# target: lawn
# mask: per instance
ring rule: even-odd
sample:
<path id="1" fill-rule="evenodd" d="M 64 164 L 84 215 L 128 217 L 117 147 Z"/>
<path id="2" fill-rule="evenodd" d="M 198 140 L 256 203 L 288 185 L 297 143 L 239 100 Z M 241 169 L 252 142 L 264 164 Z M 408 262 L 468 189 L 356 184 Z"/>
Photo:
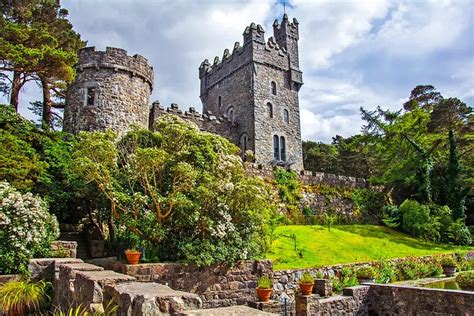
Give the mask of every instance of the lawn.
<path id="1" fill-rule="evenodd" d="M 274 269 L 278 270 L 287 269 L 314 267 L 344 263 L 358 262 L 410 256 L 419 256 L 440 253 L 454 252 L 460 250 L 467 250 L 472 248 L 425 242 L 384 226 L 366 225 L 334 225 L 329 232 L 326 226 L 281 226 L 276 228 L 276 239 L 273 243 L 271 251 L 264 256 L 274 261 Z M 296 237 L 296 251 L 295 248 L 295 241 L 292 237 L 293 233 Z"/>

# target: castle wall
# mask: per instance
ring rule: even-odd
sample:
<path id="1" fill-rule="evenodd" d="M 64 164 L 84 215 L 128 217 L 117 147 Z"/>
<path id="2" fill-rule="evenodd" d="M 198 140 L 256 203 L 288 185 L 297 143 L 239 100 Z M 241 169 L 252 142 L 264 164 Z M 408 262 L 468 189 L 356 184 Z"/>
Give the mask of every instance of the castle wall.
<path id="1" fill-rule="evenodd" d="M 148 102 L 152 90 L 153 80 L 153 71 L 144 57 L 138 55 L 128 56 L 125 50 L 114 48 L 107 48 L 105 52 L 96 51 L 94 47 L 81 49 L 78 53 L 79 61 L 76 67 L 77 71 L 76 79 L 69 88 L 67 93 L 64 120 L 64 131 L 75 133 L 84 130 L 100 130 L 111 129 L 121 133 L 126 131 L 131 124 L 137 124 L 144 127 L 148 127 L 148 117 L 149 113 Z M 94 97 L 93 104 L 87 102 L 88 90 L 93 92 Z"/>

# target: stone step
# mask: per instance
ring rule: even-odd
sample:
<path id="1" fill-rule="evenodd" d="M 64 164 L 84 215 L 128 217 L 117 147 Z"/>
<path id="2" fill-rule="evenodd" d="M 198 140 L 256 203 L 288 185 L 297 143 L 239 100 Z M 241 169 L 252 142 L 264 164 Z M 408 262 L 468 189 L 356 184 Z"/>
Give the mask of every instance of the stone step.
<path id="1" fill-rule="evenodd" d="M 278 315 L 280 314 L 271 313 L 252 308 L 244 305 L 238 305 L 234 306 L 224 307 L 219 308 L 205 309 L 194 310 L 182 311 L 173 315 L 186 316 L 226 316 L 230 315 L 235 316 L 241 316 L 256 315 L 261 316 L 274 315 Z"/>
<path id="2" fill-rule="evenodd" d="M 165 285 L 154 283 L 132 282 L 109 286 L 105 286 L 104 307 L 111 301 L 120 307 L 117 311 L 117 315 L 164 315 L 173 314 L 186 310 L 198 309 L 202 307 L 202 300 L 198 295 L 186 292 L 176 291 Z"/>

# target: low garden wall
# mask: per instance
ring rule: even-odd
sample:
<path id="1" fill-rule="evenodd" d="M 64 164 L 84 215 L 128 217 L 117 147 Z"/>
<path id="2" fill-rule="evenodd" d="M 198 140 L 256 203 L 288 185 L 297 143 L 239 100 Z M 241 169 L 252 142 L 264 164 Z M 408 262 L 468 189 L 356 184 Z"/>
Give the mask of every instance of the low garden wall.
<path id="1" fill-rule="evenodd" d="M 394 285 L 388 285 L 375 284 L 368 286 L 358 286 L 345 288 L 342 295 L 325 298 L 321 298 L 316 295 L 305 296 L 299 295 L 296 296 L 296 315 L 350 315 L 471 315 L 474 310 L 474 292 L 422 288 Z"/>
<path id="2" fill-rule="evenodd" d="M 227 306 L 239 304 L 245 304 L 246 301 L 254 299 L 256 295 L 255 291 L 257 279 L 263 275 L 268 275 L 273 280 L 273 289 L 272 300 L 282 301 L 283 296 L 293 300 L 298 289 L 298 281 L 304 272 L 309 272 L 313 275 L 322 274 L 326 277 L 338 275 L 343 268 L 355 269 L 361 266 L 375 266 L 378 262 L 366 262 L 342 264 L 319 268 L 273 271 L 273 263 L 269 260 L 254 260 L 242 261 L 231 267 L 224 265 L 216 265 L 200 268 L 196 266 L 177 263 L 149 263 L 133 265 L 128 265 L 113 258 L 89 260 L 89 262 L 117 272 L 129 275 L 143 282 L 154 282 L 168 285 L 173 289 L 197 294 L 202 298 L 204 306 L 208 308 L 220 306 Z M 419 262 L 432 260 L 434 256 L 416 257 Z M 408 259 L 400 258 L 386 261 L 393 263 L 400 263 Z"/>
<path id="3" fill-rule="evenodd" d="M 245 304 L 249 300 L 254 300 L 256 296 L 257 279 L 263 275 L 272 275 L 273 271 L 272 261 L 268 260 L 256 260 L 242 261 L 231 267 L 224 265 L 215 265 L 200 268 L 194 265 L 188 265 L 177 263 L 154 263 L 130 265 L 111 259 L 98 259 L 88 261 L 102 267 L 132 276 L 139 281 L 146 282 L 154 282 L 167 285 L 176 290 L 198 294 L 203 301 L 204 307 L 209 308 Z"/>

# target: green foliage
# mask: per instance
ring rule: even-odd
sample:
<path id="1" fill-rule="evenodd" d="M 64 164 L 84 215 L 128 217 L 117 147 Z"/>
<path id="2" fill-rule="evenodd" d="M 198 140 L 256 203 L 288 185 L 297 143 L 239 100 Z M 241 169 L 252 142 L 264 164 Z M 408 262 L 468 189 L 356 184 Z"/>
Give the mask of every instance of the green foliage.
<path id="1" fill-rule="evenodd" d="M 264 289 L 271 289 L 272 287 L 272 281 L 268 276 L 264 275 L 265 276 L 260 277 L 257 282 L 257 288 Z"/>
<path id="2" fill-rule="evenodd" d="M 331 231 L 331 226 L 333 225 L 335 218 L 335 216 L 333 215 L 331 215 L 327 213 L 325 215 L 325 219 L 328 230 L 329 231 Z"/>
<path id="3" fill-rule="evenodd" d="M 416 201 L 412 200 L 405 200 L 400 206 L 400 211 L 402 218 L 402 226 L 403 230 L 415 236 L 423 237 L 427 229 L 426 225 L 430 220 L 429 211 L 428 207 L 420 204 Z"/>
<path id="4" fill-rule="evenodd" d="M 462 272 L 457 275 L 455 279 L 455 280 L 459 286 L 463 289 L 467 289 L 470 290 L 474 289 L 474 271 L 469 271 L 467 272 Z"/>
<path id="5" fill-rule="evenodd" d="M 369 266 L 364 266 L 359 268 L 355 271 L 357 278 L 362 279 L 370 279 L 375 278 L 377 274 L 375 269 L 373 267 Z"/>
<path id="6" fill-rule="evenodd" d="M 345 267 L 341 269 L 342 270 L 331 279 L 332 281 L 333 291 L 336 293 L 341 293 L 343 288 L 358 285 L 358 281 L 355 273 L 352 269 Z"/>
<path id="7" fill-rule="evenodd" d="M 59 236 L 59 226 L 55 216 L 48 213 L 47 206 L 41 198 L 33 196 L 31 193 L 22 194 L 12 187 L 6 182 L 0 182 L 0 226 L 0 273 L 8 274 L 21 272 L 26 274 L 29 259 L 49 255 L 51 242 Z"/>
<path id="8" fill-rule="evenodd" d="M 84 132 L 79 134 L 79 143 L 75 147 L 73 157 L 74 169 L 85 181 L 94 183 L 111 204 L 111 214 L 118 225 L 119 235 L 129 240 L 138 240 L 141 246 L 159 250 L 161 260 L 181 260 L 202 265 L 217 263 L 229 263 L 259 255 L 268 248 L 270 243 L 268 222 L 273 212 L 269 188 L 260 179 L 246 176 L 241 159 L 237 156 L 238 148 L 223 138 L 209 133 L 201 132 L 196 126 L 173 115 L 164 115 L 156 122 L 154 132 L 137 128 L 132 129 L 124 138 L 117 142 L 116 135 L 111 132 Z"/>
<path id="9" fill-rule="evenodd" d="M 0 310 L 7 315 L 26 315 L 32 313 L 38 313 L 40 310 L 42 305 L 47 297 L 46 293 L 51 284 L 43 281 L 35 283 L 23 280 L 21 281 L 9 281 L 0 287 Z"/>
<path id="10" fill-rule="evenodd" d="M 456 266 L 456 262 L 453 257 L 449 256 L 444 256 L 446 257 L 441 258 L 440 263 L 444 268 L 444 266 L 449 267 L 454 267 Z"/>
<path id="11" fill-rule="evenodd" d="M 395 281 L 395 276 L 396 272 L 393 265 L 389 262 L 386 260 L 380 260 L 377 265 L 377 272 L 376 283 L 386 284 Z"/>
<path id="12" fill-rule="evenodd" d="M 308 272 L 304 272 L 301 276 L 299 280 L 299 283 L 302 284 L 310 284 L 314 283 L 314 278 L 312 274 Z"/>
<path id="13" fill-rule="evenodd" d="M 300 184 L 298 180 L 296 172 L 291 170 L 286 170 L 278 166 L 274 172 L 274 177 L 281 201 L 285 204 L 286 210 L 288 214 L 289 220 L 293 223 L 302 223 L 302 212 L 300 209 L 301 200 L 302 196 L 302 189 Z"/>
<path id="14" fill-rule="evenodd" d="M 352 198 L 357 209 L 361 214 L 365 223 L 369 223 L 376 224 L 380 223 L 382 215 L 382 209 L 385 203 L 383 193 L 379 192 L 369 189 L 357 189 L 353 191 Z"/>

